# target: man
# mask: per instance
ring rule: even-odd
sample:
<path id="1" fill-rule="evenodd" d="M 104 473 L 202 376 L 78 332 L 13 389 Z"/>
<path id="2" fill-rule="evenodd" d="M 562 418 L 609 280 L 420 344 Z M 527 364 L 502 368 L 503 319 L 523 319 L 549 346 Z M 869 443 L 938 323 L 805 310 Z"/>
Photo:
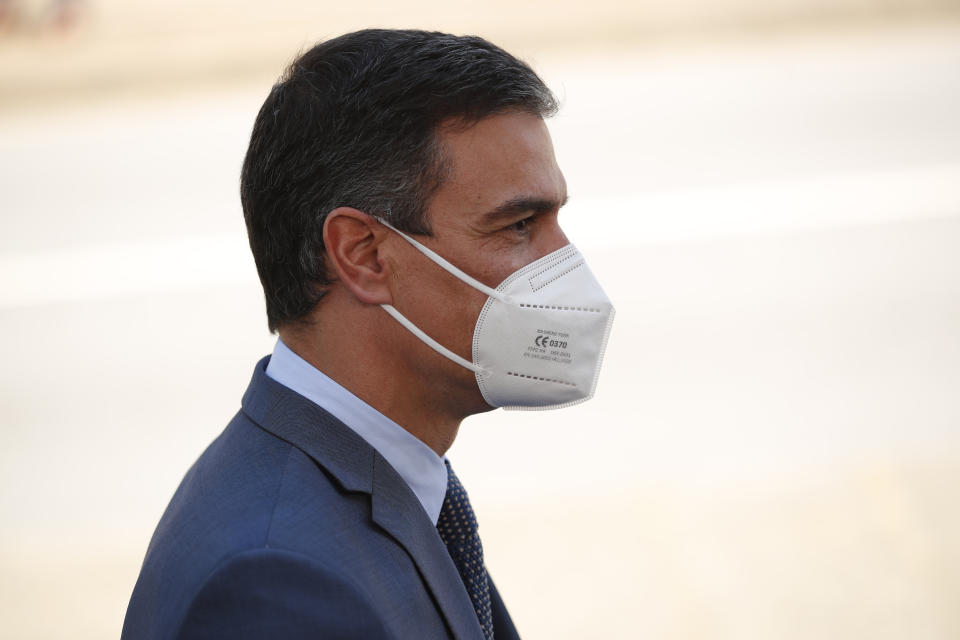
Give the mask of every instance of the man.
<path id="1" fill-rule="evenodd" d="M 266 297 L 268 325 L 280 335 L 273 355 L 258 364 L 239 413 L 188 472 L 157 528 L 126 614 L 123 638 L 517 638 L 517 633 L 484 564 L 475 522 L 464 491 L 444 457 L 464 417 L 496 407 L 557 407 L 592 396 L 613 312 L 609 302 L 556 221 L 567 192 L 543 119 L 557 109 L 553 95 L 526 65 L 483 39 L 413 31 L 368 30 L 321 43 L 295 61 L 267 98 L 257 118 L 242 173 L 241 194 L 250 242 Z"/>

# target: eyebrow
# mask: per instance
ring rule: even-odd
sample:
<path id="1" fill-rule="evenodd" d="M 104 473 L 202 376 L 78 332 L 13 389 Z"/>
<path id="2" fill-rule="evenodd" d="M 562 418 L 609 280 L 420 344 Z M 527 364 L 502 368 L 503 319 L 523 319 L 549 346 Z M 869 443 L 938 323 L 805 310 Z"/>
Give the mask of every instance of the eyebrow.
<path id="1" fill-rule="evenodd" d="M 492 226 L 514 219 L 520 214 L 531 212 L 539 214 L 546 213 L 562 208 L 569 200 L 566 194 L 562 200 L 523 196 L 510 199 L 501 204 L 494 209 L 483 214 L 482 224 Z"/>

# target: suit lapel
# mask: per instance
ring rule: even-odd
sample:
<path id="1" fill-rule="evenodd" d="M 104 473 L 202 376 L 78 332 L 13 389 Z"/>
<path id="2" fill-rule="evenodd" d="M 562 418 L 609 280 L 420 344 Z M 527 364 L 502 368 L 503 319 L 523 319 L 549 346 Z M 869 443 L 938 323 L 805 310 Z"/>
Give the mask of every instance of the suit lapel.
<path id="1" fill-rule="evenodd" d="M 387 532 L 412 558 L 453 634 L 459 640 L 483 640 L 483 634 L 471 602 L 454 564 L 434 527 L 413 492 L 387 461 L 357 433 L 312 402 L 266 376 L 265 371 L 268 358 L 264 358 L 256 366 L 253 378 L 242 401 L 243 411 L 261 427 L 304 452 L 334 476 L 345 490 L 371 494 L 372 520 Z"/>
<path id="2" fill-rule="evenodd" d="M 374 469 L 374 486 L 372 496 L 373 519 L 395 539 L 408 553 L 416 564 L 439 606 L 456 638 L 483 640 L 483 635 L 476 613 L 458 572 L 435 528 L 409 488 L 385 459 L 377 454 Z"/>

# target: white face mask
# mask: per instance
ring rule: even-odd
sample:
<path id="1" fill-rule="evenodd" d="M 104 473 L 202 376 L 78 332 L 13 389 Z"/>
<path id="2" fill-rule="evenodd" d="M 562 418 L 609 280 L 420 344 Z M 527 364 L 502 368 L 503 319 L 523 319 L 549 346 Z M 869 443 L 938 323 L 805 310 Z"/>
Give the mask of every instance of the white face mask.
<path id="1" fill-rule="evenodd" d="M 472 363 L 435 341 L 390 305 L 380 306 L 426 344 L 449 359 L 474 372 L 483 398 L 490 406 L 511 409 L 549 409 L 566 407 L 589 399 L 593 396 L 614 314 L 614 308 L 576 248 L 570 244 L 518 270 L 493 289 L 471 277 L 425 246 L 378 218 L 386 226 L 395 231 L 436 264 L 468 285 L 486 294 L 488 298 L 478 317 L 474 333 Z"/>

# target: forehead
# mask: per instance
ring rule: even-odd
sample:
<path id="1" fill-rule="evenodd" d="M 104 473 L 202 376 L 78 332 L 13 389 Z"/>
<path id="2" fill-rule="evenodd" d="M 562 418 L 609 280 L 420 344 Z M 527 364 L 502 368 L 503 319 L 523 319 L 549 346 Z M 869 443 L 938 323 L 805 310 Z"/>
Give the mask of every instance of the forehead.
<path id="1" fill-rule="evenodd" d="M 509 201 L 525 198 L 561 202 L 565 199 L 566 191 L 562 173 L 557 164 L 549 131 L 541 118 L 527 113 L 512 112 L 489 117 L 467 126 L 453 121 L 439 128 L 437 137 L 446 168 L 444 180 L 432 199 L 430 208 L 432 222 L 440 223 L 445 214 L 455 212 L 460 216 L 481 215 Z"/>

